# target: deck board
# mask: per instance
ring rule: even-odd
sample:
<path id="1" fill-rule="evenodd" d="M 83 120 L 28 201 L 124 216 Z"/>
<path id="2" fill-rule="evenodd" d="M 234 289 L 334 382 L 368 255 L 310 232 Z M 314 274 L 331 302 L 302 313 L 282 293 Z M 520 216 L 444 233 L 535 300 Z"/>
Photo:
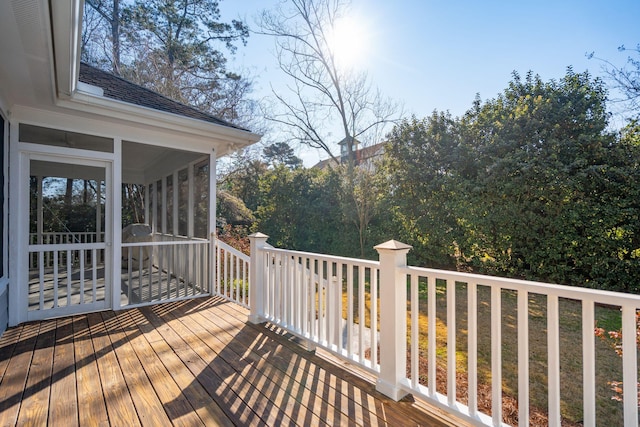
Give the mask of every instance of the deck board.
<path id="1" fill-rule="evenodd" d="M 254 325 L 247 322 L 247 310 L 217 297 L 206 297 L 114 312 L 110 311 L 54 320 L 28 323 L 8 330 L 0 340 L 0 425 L 159 425 L 222 425 L 226 426 L 283 425 L 355 425 L 359 426 L 394 425 L 445 426 L 409 398 L 396 403 L 375 391 L 375 384 L 363 374 L 347 369 L 327 354 L 306 351 L 294 337 L 270 324 Z"/>
<path id="2" fill-rule="evenodd" d="M 108 426 L 109 422 L 96 359 L 90 332 L 88 321 L 86 316 L 76 316 L 73 321 L 74 341 L 74 346 L 76 366 L 77 393 L 79 426 L 93 425 L 98 426 Z"/>
<path id="3" fill-rule="evenodd" d="M 73 338 L 73 318 L 64 318 L 56 320 L 56 336 L 53 363 L 53 373 L 51 379 L 51 397 L 49 405 L 49 423 L 52 425 L 62 425 L 70 427 L 78 426 L 77 391 L 75 370 L 76 372 Z M 41 329 L 48 326 L 51 322 L 41 322 Z"/>
<path id="4" fill-rule="evenodd" d="M 51 383 L 54 355 L 54 350 L 56 330 L 55 323 L 52 322 L 42 327 L 37 338 L 31 362 L 31 367 L 29 371 L 25 390 L 23 394 L 23 400 L 18 417 L 18 424 L 46 425 L 48 417 L 48 412 Z"/>
<path id="5" fill-rule="evenodd" d="M 0 384 L 0 425 L 5 426 L 10 426 L 16 424 L 19 410 L 23 400 L 23 395 L 26 385 L 27 377 L 40 326 L 39 324 L 24 325 L 21 331 L 19 340 L 11 347 L 3 348 L 3 353 L 11 351 L 12 354 L 7 365 L 6 372 Z"/>

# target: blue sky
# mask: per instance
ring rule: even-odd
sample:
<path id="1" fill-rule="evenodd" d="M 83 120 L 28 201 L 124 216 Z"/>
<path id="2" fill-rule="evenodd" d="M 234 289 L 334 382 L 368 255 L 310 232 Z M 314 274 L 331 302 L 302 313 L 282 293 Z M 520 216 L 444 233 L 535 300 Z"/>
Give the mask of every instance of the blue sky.
<path id="1" fill-rule="evenodd" d="M 618 46 L 635 47 L 640 41 L 640 0 L 565 0 L 509 1 L 353 0 L 353 13 L 366 23 L 369 48 L 363 62 L 370 79 L 385 95 L 404 103 L 405 111 L 422 118 L 435 110 L 449 110 L 453 116 L 462 115 L 471 105 L 477 92 L 484 99 L 493 98 L 506 87 L 514 70 L 523 75 L 530 69 L 545 80 L 561 78 L 569 65 L 577 72 L 588 70 L 594 75 L 601 77 L 603 62 L 585 57 L 590 52 L 617 65 L 623 65 L 628 54 L 617 50 Z M 231 66 L 249 69 L 256 77 L 256 97 L 269 96 L 271 85 L 282 84 L 283 78 L 273 54 L 273 40 L 252 34 L 246 47 L 240 47 Z M 273 7 L 279 0 L 224 0 L 219 4 L 224 20 L 242 16 L 251 27 L 255 27 L 255 18 L 261 9 Z M 324 155 L 301 149 L 300 154 L 308 165 Z"/>

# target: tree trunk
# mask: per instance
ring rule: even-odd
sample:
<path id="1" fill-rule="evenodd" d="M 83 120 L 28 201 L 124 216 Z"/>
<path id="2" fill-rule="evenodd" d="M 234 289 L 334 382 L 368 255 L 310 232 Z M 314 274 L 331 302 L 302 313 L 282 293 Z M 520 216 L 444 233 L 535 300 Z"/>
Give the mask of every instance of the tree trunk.
<path id="1" fill-rule="evenodd" d="M 113 7 L 112 16 L 110 21 L 111 27 L 112 48 L 113 64 L 113 73 L 118 76 L 120 76 L 120 67 L 121 69 L 120 57 L 120 0 L 113 0 Z"/>

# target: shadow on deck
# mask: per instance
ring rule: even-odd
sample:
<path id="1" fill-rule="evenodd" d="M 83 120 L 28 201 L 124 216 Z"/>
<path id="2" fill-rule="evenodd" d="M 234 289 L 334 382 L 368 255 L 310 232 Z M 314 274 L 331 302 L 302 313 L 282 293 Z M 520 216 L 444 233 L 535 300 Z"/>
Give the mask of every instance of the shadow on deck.
<path id="1" fill-rule="evenodd" d="M 0 425 L 225 425 L 416 425 L 439 426 L 447 425 L 427 413 L 423 405 L 408 397 L 396 403 L 376 391 L 374 384 L 365 375 L 341 366 L 325 354 L 305 351 L 293 337 L 268 324 L 254 325 L 247 323 L 247 310 L 216 297 L 207 297 L 114 312 L 110 311 L 24 324 L 7 330 L 0 340 Z"/>

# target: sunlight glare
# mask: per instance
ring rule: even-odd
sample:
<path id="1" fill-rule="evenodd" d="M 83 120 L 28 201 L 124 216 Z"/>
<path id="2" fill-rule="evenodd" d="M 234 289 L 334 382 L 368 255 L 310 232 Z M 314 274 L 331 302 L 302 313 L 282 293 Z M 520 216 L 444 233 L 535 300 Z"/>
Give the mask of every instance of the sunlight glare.
<path id="1" fill-rule="evenodd" d="M 331 35 L 328 41 L 331 50 L 339 67 L 347 69 L 356 68 L 362 68 L 362 61 L 366 60 L 369 37 L 369 33 L 363 20 L 350 16 L 345 16 L 338 20 L 335 24 Z"/>

